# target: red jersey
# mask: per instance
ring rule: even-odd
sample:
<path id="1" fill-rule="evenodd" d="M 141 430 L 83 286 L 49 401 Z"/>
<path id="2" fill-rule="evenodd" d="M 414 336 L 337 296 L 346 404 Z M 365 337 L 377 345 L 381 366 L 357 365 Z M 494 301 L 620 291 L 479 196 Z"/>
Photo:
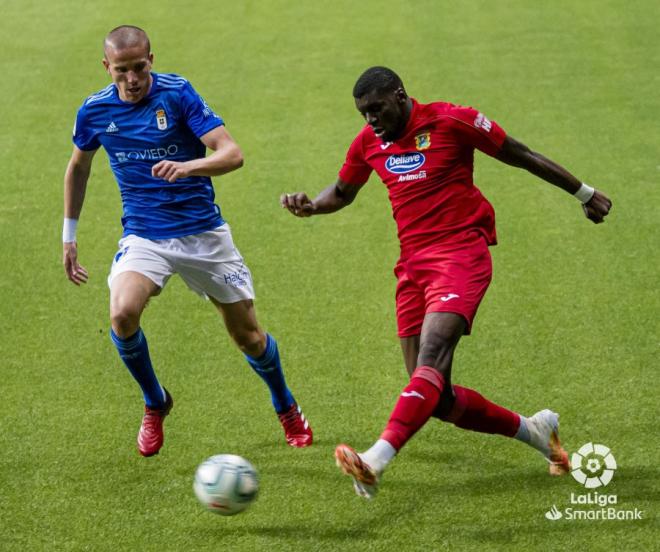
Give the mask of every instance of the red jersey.
<path id="1" fill-rule="evenodd" d="M 507 136 L 503 129 L 474 109 L 443 102 L 421 104 L 413 99 L 413 108 L 402 137 L 392 143 L 384 143 L 374 133 L 370 126 L 366 125 L 351 144 L 344 164 L 339 173 L 340 180 L 350 184 L 364 184 L 374 169 L 387 187 L 400 242 L 402 258 L 435 243 L 454 241 L 471 230 L 483 234 L 490 246 L 496 243 L 494 209 L 473 183 L 473 155 L 476 148 L 491 156 L 496 155 Z"/>

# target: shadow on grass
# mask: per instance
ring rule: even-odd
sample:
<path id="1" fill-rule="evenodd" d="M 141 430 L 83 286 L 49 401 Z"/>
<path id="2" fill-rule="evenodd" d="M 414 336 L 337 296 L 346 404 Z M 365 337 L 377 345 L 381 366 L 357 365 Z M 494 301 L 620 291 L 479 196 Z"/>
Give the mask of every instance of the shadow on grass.
<path id="1" fill-rule="evenodd" d="M 299 544 L 303 542 L 316 543 L 334 543 L 372 541 L 382 535 L 383 527 L 390 523 L 387 512 L 379 515 L 366 515 L 357 517 L 349 524 L 341 521 L 331 522 L 327 520 L 320 519 L 313 522 L 309 519 L 284 520 L 258 525 L 244 524 L 239 527 L 230 527 L 225 523 L 214 526 L 208 524 L 194 529 L 194 534 L 203 536 L 203 540 L 210 542 L 214 541 L 221 543 L 238 542 L 241 538 L 250 537 L 262 538 L 266 541 L 271 541 L 275 549 L 287 542 Z"/>
<path id="2" fill-rule="evenodd" d="M 568 476 L 557 479 L 549 476 L 545 470 L 527 466 L 496 473 L 479 474 L 476 469 L 451 474 L 451 481 L 423 481 L 418 471 L 406 475 L 396 474 L 384 480 L 382 493 L 372 502 L 361 501 L 347 488 L 351 482 L 331 471 L 312 466 L 299 467 L 291 466 L 285 469 L 286 478 L 296 478 L 304 486 L 316 485 L 326 490 L 318 497 L 326 501 L 328 486 L 331 480 L 342 486 L 341 496 L 331 498 L 337 508 L 325 508 L 315 514 L 306 510 L 293 513 L 282 507 L 281 515 L 288 518 L 266 520 L 260 516 L 241 518 L 237 523 L 201 524 L 193 530 L 209 542 L 231 546 L 251 537 L 267 545 L 304 547 L 309 543 L 310 549 L 344 547 L 349 543 L 365 548 L 388 544 L 389 526 L 408 527 L 413 534 L 425 535 L 429 546 L 442 542 L 483 549 L 489 545 L 504 548 L 513 544 L 524 545 L 553 542 L 567 546 L 572 542 L 601 542 L 604 534 L 623 539 L 632 526 L 597 523 L 548 522 L 543 513 L 556 501 L 567 501 L 569 492 L 580 492 L 580 486 Z M 619 485 L 633 502 L 640 492 L 647 488 L 645 483 L 637 488 L 637 484 L 656 477 L 656 472 L 649 467 L 628 468 Z M 639 524 L 634 528 L 642 532 L 649 522 Z"/>
<path id="3" fill-rule="evenodd" d="M 262 511 L 226 519 L 202 512 L 189 530 L 210 544 L 236 549 L 247 542 L 257 542 L 265 548 L 291 545 L 308 549 L 342 547 L 355 543 L 359 549 L 387 544 L 389 527 L 398 526 L 396 533 L 402 538 L 401 529 L 424 536 L 429 543 L 450 542 L 482 549 L 489 544 L 503 548 L 509 543 L 525 544 L 532 534 L 541 543 L 556 542 L 566 545 L 573 539 L 586 542 L 591 538 L 602 538 L 602 523 L 552 523 L 544 518 L 544 512 L 556 501 L 566 503 L 570 492 L 583 492 L 582 488 L 569 476 L 554 479 L 548 475 L 542 458 L 530 457 L 529 462 L 520 463 L 500 458 L 482 458 L 478 455 L 445 451 L 407 450 L 405 461 L 395 462 L 384 478 L 380 495 L 372 502 L 362 501 L 353 495 L 349 479 L 341 475 L 334 465 L 331 451 L 314 448 L 298 451 L 264 443 L 259 449 L 260 462 L 272 485 L 292 485 L 292 500 L 303 500 L 296 505 L 271 505 Z M 174 466 L 170 457 L 138 459 L 131 470 L 127 470 L 125 459 L 114 462 L 124 488 L 145 486 L 145 476 L 158 481 L 173 472 L 188 484 L 196 465 L 193 461 L 180 459 Z M 657 502 L 658 494 L 653 489 L 653 481 L 657 481 L 657 471 L 649 466 L 626 466 L 619 469 L 608 491 L 618 494 L 635 507 L 635 501 Z M 624 530 L 609 524 L 606 534 L 619 535 Z"/>

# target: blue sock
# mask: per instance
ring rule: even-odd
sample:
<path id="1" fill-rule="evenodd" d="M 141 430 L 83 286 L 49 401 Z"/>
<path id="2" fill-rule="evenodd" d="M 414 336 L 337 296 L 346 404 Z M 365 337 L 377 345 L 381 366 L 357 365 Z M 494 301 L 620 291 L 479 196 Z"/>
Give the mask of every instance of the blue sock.
<path id="1" fill-rule="evenodd" d="M 138 383 L 142 389 L 146 405 L 152 408 L 158 408 L 164 406 L 165 402 L 165 394 L 154 372 L 151 362 L 146 338 L 140 327 L 137 332 L 128 338 L 124 339 L 116 335 L 112 329 L 110 333 L 111 338 L 118 351 L 121 358 L 133 377 Z"/>
<path id="2" fill-rule="evenodd" d="M 268 333 L 267 338 L 266 348 L 263 354 L 258 358 L 254 358 L 246 354 L 246 359 L 253 369 L 263 380 L 269 387 L 271 394 L 272 403 L 277 413 L 281 413 L 285 411 L 294 403 L 294 399 L 286 384 L 282 369 L 276 340 Z"/>

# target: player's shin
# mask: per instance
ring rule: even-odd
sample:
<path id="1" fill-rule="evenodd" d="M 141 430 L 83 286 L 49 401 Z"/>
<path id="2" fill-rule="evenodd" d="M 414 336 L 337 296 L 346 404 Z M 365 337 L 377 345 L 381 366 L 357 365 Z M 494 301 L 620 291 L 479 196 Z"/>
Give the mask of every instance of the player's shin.
<path id="1" fill-rule="evenodd" d="M 443 376 L 434 368 L 427 366 L 419 366 L 413 373 L 410 381 L 399 397 L 385 429 L 381 435 L 381 439 L 388 442 L 396 451 L 400 450 L 409 439 L 426 423 L 437 407 L 445 382 Z"/>
<path id="2" fill-rule="evenodd" d="M 151 363 L 146 337 L 139 327 L 137 332 L 128 338 L 120 338 L 111 328 L 110 335 L 112 340 L 122 360 L 133 377 L 141 387 L 144 396 L 145 404 L 150 408 L 158 409 L 164 406 L 166 400 L 165 393 L 156 376 Z"/>
<path id="3" fill-rule="evenodd" d="M 289 409 L 294 402 L 294 398 L 287 386 L 283 372 L 276 340 L 269 333 L 267 336 L 266 348 L 260 357 L 255 358 L 246 354 L 245 357 L 247 361 L 254 370 L 268 386 L 271 394 L 272 403 L 277 413 L 282 413 Z"/>
<path id="4" fill-rule="evenodd" d="M 450 422 L 463 429 L 485 433 L 498 434 L 510 437 L 515 436 L 520 426 L 520 415 L 512 411 L 493 403 L 474 390 L 456 385 L 452 385 L 455 396 L 455 402 L 450 412 L 446 414 L 435 413 L 435 416 L 445 421 Z"/>

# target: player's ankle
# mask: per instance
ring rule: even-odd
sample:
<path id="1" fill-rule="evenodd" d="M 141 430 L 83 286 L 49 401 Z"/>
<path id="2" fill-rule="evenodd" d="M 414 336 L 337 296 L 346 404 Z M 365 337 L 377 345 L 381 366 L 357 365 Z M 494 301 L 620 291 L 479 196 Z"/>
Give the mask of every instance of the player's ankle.
<path id="1" fill-rule="evenodd" d="M 360 456 L 364 462 L 370 466 L 374 472 L 381 473 L 396 455 L 397 453 L 396 449 L 387 441 L 379 438 L 373 446 L 366 451 L 360 454 Z"/>
<path id="2" fill-rule="evenodd" d="M 530 444 L 530 435 L 528 427 L 528 419 L 520 414 L 519 416 L 520 420 L 520 424 L 518 429 L 514 437 L 516 439 L 528 444 Z"/>
<path id="3" fill-rule="evenodd" d="M 517 432 L 513 437 L 529 445 L 543 454 L 547 454 L 547 446 L 541 440 L 538 430 L 535 426 L 535 421 L 520 415 L 520 425 Z"/>

